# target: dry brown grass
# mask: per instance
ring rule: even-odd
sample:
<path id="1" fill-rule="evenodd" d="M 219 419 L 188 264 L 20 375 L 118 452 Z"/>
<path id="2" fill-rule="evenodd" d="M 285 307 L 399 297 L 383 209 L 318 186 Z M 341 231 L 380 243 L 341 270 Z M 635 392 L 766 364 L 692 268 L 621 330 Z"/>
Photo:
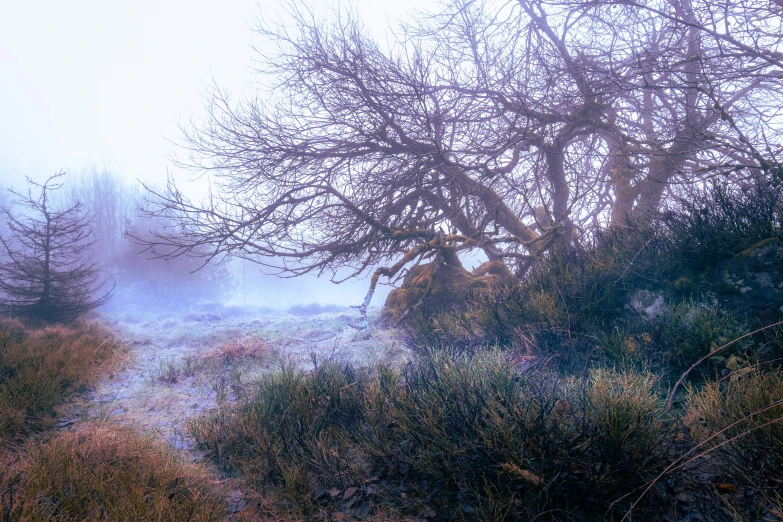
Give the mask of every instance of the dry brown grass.
<path id="1" fill-rule="evenodd" d="M 223 343 L 213 350 L 206 352 L 201 358 L 205 360 L 218 360 L 228 362 L 244 359 L 266 359 L 272 352 L 271 347 L 262 341 L 252 337 L 242 337 L 233 339 Z"/>
<path id="2" fill-rule="evenodd" d="M 75 327 L 51 326 L 39 329 L 31 329 L 14 320 L 1 320 L 0 325 L 0 438 L 19 435 L 49 427 L 54 423 L 54 408 L 72 394 L 82 391 L 95 382 L 101 372 L 117 361 L 120 345 L 99 323 L 84 322 Z"/>
<path id="3" fill-rule="evenodd" d="M 257 338 L 247 336 L 237 337 L 217 345 L 196 355 L 188 355 L 180 360 L 172 359 L 164 359 L 159 362 L 157 370 L 152 377 L 152 381 L 159 381 L 169 384 L 173 384 L 185 377 L 192 377 L 199 372 L 218 378 L 228 370 L 230 379 L 233 385 L 238 385 L 245 370 L 249 367 L 269 362 L 274 352 L 270 346 Z"/>
<path id="4" fill-rule="evenodd" d="M 112 431 L 93 427 L 71 432 L 63 432 L 44 442 L 31 440 L 18 453 L 6 455 L 7 465 L 0 474 L 0 517 L 4 520 L 34 521 L 53 520 L 115 520 L 119 521 L 166 520 L 214 521 L 225 519 L 227 503 L 222 486 L 205 467 L 180 461 L 168 447 L 130 431 Z"/>

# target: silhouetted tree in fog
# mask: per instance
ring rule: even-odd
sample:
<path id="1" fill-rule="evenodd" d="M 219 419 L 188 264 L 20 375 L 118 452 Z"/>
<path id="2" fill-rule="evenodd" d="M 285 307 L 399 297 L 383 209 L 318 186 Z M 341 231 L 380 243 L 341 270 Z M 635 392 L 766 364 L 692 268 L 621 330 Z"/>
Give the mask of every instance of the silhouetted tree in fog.
<path id="1" fill-rule="evenodd" d="M 7 189 L 0 184 L 0 208 L 9 206 L 9 202 L 7 194 Z M 5 220 L 0 219 L 0 234 L 7 230 L 7 226 Z"/>
<path id="2" fill-rule="evenodd" d="M 234 291 L 234 282 L 227 262 L 205 264 L 199 256 L 182 256 L 172 259 L 164 259 L 151 253 L 146 245 L 153 239 L 151 230 L 169 230 L 177 224 L 162 218 L 152 218 L 142 215 L 125 230 L 130 241 L 123 254 L 114 261 L 120 286 L 119 290 L 124 298 L 143 303 L 148 307 L 160 307 L 166 309 L 171 309 L 208 302 L 222 302 L 227 300 Z M 132 284 L 133 288 L 128 288 L 128 283 Z M 133 292 L 124 293 L 126 289 Z"/>
<path id="3" fill-rule="evenodd" d="M 101 267 L 102 273 L 116 281 L 113 302 L 114 310 L 126 309 L 130 306 L 140 306 L 148 310 L 150 306 L 172 309 L 203 302 L 225 300 L 232 290 L 230 273 L 227 266 L 214 263 L 202 269 L 203 261 L 196 258 L 182 258 L 168 262 L 153 257 L 132 239 L 147 237 L 150 229 L 167 229 L 167 220 L 147 218 L 142 210 L 146 204 L 140 185 L 129 183 L 119 174 L 93 165 L 70 177 L 67 186 L 56 194 L 57 205 L 69 207 L 79 203 L 82 213 L 91 216 L 89 225 L 90 239 L 88 248 L 90 257 Z"/>
<path id="4" fill-rule="evenodd" d="M 99 279 L 100 268 L 88 255 L 92 241 L 90 237 L 90 219 L 83 211 L 79 203 L 59 209 L 52 203 L 52 193 L 62 187 L 61 179 L 65 174 L 61 172 L 50 177 L 42 185 L 27 179 L 31 186 L 25 194 L 9 189 L 20 212 L 14 213 L 6 206 L 0 207 L 8 228 L 0 238 L 2 249 L 0 264 L 0 308 L 6 313 L 49 322 L 68 322 L 109 300 L 111 290 L 105 290 L 106 282 Z"/>
<path id="5" fill-rule="evenodd" d="M 139 216 L 138 207 L 142 204 L 143 198 L 140 186 L 134 183 L 126 183 L 121 175 L 110 171 L 106 167 L 100 168 L 93 165 L 85 169 L 69 182 L 64 199 L 68 204 L 81 203 L 83 211 L 92 217 L 90 227 L 94 244 L 92 248 L 96 261 L 105 266 L 113 264 L 126 252 L 130 243 L 125 233 L 135 225 Z"/>

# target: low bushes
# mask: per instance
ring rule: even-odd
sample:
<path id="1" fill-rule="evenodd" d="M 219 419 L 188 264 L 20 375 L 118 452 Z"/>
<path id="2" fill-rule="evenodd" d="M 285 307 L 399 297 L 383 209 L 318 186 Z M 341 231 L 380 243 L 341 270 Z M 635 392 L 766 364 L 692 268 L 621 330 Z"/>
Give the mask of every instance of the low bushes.
<path id="1" fill-rule="evenodd" d="M 443 514 L 456 505 L 465 517 L 470 514 L 484 520 L 533 517 L 551 509 L 564 509 L 587 518 L 603 516 L 614 500 L 643 485 L 660 470 L 666 456 L 666 443 L 669 426 L 652 376 L 594 370 L 586 381 L 574 378 L 560 379 L 551 373 L 516 372 L 499 352 L 490 351 L 468 356 L 441 352 L 428 355 L 404 372 L 397 388 L 383 393 L 389 406 L 387 416 L 394 425 L 395 452 L 384 459 L 390 462 L 393 455 L 401 465 L 400 471 L 429 482 L 430 491 L 442 491 L 438 509 Z"/>
<path id="2" fill-rule="evenodd" d="M 402 369 L 382 365 L 363 369 L 329 360 L 307 374 L 288 367 L 265 377 L 237 407 L 225 405 L 189 424 L 193 436 L 221 466 L 239 474 L 301 518 L 352 515 L 362 517 L 392 510 L 403 516 L 443 520 L 591 520 L 620 519 L 633 503 L 633 519 L 652 520 L 687 512 L 718 520 L 775 513 L 780 505 L 782 476 L 779 392 L 783 387 L 779 364 L 783 350 L 780 327 L 744 337 L 758 317 L 721 308 L 706 276 L 718 263 L 783 232 L 780 188 L 750 185 L 703 187 L 670 208 L 653 225 L 631 223 L 592 233 L 583 244 L 554 249 L 536 263 L 520 267 L 521 281 L 473 295 L 462 309 L 411 309 L 402 326 L 416 359 Z M 742 338 L 687 373 L 692 391 L 666 408 L 659 388 L 667 390 L 697 361 L 736 338 Z M 681 463 L 706 450 L 709 457 Z"/>
<path id="3" fill-rule="evenodd" d="M 111 432 L 99 429 L 64 432 L 46 441 L 31 441 L 11 460 L 0 474 L 0 518 L 7 520 L 41 521 L 50 520 L 177 520 L 210 521 L 225 520 L 226 503 L 215 483 L 214 477 L 201 467 L 183 463 L 174 456 L 172 451 L 148 437 L 139 436 L 129 432 Z"/>
<path id="4" fill-rule="evenodd" d="M 695 441 L 703 444 L 702 450 L 714 454 L 708 460 L 709 466 L 723 477 L 724 481 L 759 489 L 772 484 L 783 485 L 783 370 L 778 369 L 763 373 L 752 367 L 738 368 L 725 379 L 709 383 L 699 390 L 691 390 L 686 405 L 686 421 Z"/>
<path id="5" fill-rule="evenodd" d="M 664 213 L 663 220 L 669 239 L 669 264 L 677 263 L 681 271 L 701 271 L 733 256 L 768 238 L 779 237 L 783 234 L 783 190 L 782 186 L 761 182 L 747 181 L 729 184 L 716 182 L 702 189 L 693 189 L 684 197 L 674 201 Z"/>
<path id="6" fill-rule="evenodd" d="M 713 270 L 717 264 L 762 241 L 783 235 L 783 194 L 781 188 L 747 181 L 730 186 L 718 184 L 693 189 L 691 194 L 671 204 L 654 223 L 629 222 L 589 233 L 578 243 L 553 249 L 540 259 L 520 268 L 521 279 L 484 294 L 471 296 L 462 308 L 439 311 L 412 310 L 403 325 L 407 344 L 415 350 L 441 346 L 469 350 L 494 345 L 546 358 L 554 357 L 561 373 L 579 372 L 594 365 L 617 365 L 622 368 L 647 369 L 669 382 L 712 349 L 754 328 L 770 323 L 768 316 L 761 324 L 752 302 L 735 304 L 739 309 L 720 309 Z M 732 354 L 752 350 L 751 357 L 781 357 L 779 341 L 773 351 L 763 339 L 763 334 L 732 347 Z M 716 363 L 711 361 L 692 374 L 697 377 L 715 373 Z"/>
<path id="7" fill-rule="evenodd" d="M 220 409 L 190 422 L 190 431 L 225 469 L 241 472 L 259 488 L 273 487 L 285 492 L 296 504 L 306 507 L 311 492 L 318 484 L 346 488 L 356 481 L 361 472 L 352 475 L 353 462 L 345 453 L 352 435 L 364 421 L 364 400 L 369 382 L 368 374 L 354 370 L 351 366 L 330 362 L 317 366 L 309 375 L 286 365 L 278 372 L 262 377 L 248 399 L 234 410 Z"/>
<path id="8" fill-rule="evenodd" d="M 189 423 L 192 436 L 218 465 L 241 478 L 280 512 L 298 520 L 331 520 L 352 516 L 360 518 L 451 520 L 620 520 L 632 506 L 633 520 L 658 520 L 666 516 L 700 516 L 710 520 L 774 519 L 783 499 L 783 369 L 764 372 L 746 362 L 726 365 L 734 370 L 698 389 L 691 386 L 680 408 L 667 409 L 658 378 L 647 372 L 591 368 L 584 378 L 560 376 L 538 364 L 516 366 L 509 353 L 490 348 L 473 352 L 446 350 L 424 351 L 403 368 L 380 365 L 361 369 L 334 361 L 324 362 L 308 373 L 285 367 L 262 378 L 250 395 L 237 406 L 224 405 Z"/>
<path id="9" fill-rule="evenodd" d="M 109 363 L 119 347 L 118 343 L 105 331 L 95 324 L 85 323 L 78 327 L 51 326 L 36 330 L 29 329 L 17 321 L 0 320 L 0 438 L 48 427 L 54 422 L 54 408 L 70 395 L 82 390 L 96 380 L 99 369 Z"/>
<path id="10" fill-rule="evenodd" d="M 367 515 L 389 507 L 409 515 L 488 520 L 523 519 L 555 509 L 599 520 L 618 498 L 643 486 L 663 468 L 671 427 L 652 376 L 601 370 L 592 372 L 587 380 L 561 379 L 547 372 L 517 371 L 503 352 L 491 350 L 469 355 L 443 351 L 422 355 L 401 371 L 383 365 L 364 370 L 329 361 L 308 374 L 288 368 L 264 378 L 249 399 L 234 409 L 219 409 L 191 423 L 191 433 L 219 464 L 237 472 L 260 488 L 294 507 L 301 517 L 312 517 L 332 511 Z"/>

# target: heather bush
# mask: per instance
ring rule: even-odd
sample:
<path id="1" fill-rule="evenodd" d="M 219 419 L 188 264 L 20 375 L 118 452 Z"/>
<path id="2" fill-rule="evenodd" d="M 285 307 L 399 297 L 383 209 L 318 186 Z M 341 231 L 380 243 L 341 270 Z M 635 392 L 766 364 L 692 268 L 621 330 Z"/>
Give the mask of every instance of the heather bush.
<path id="1" fill-rule="evenodd" d="M 702 271 L 736 255 L 759 242 L 783 234 L 783 186 L 755 180 L 736 183 L 713 182 L 705 187 L 691 189 L 682 197 L 673 200 L 663 214 L 663 223 L 669 237 L 669 264 L 678 264 L 680 271 Z"/>
<path id="2" fill-rule="evenodd" d="M 571 246 L 556 248 L 529 264 L 516 281 L 494 288 L 492 292 L 471 296 L 462 308 L 428 314 L 413 309 L 403 324 L 407 345 L 415 351 L 433 347 L 449 347 L 467 351 L 486 346 L 499 346 L 529 356 L 552 360 L 563 373 L 580 372 L 595 364 L 654 371 L 667 380 L 676 379 L 682 371 L 716 347 L 747 332 L 754 319 L 740 312 L 720 309 L 709 292 L 714 288 L 700 277 L 721 262 L 763 240 L 781 235 L 783 214 L 781 188 L 746 181 L 736 186 L 716 184 L 690 189 L 690 194 L 669 206 L 657 221 L 650 224 L 631 222 L 591 232 Z M 772 358 L 779 355 L 780 342 L 767 342 L 768 332 L 739 343 L 721 357 L 753 351 L 752 358 Z M 651 315 L 633 303 L 643 295 L 662 303 Z M 694 376 L 715 372 L 721 362 L 715 359 L 702 366 Z"/>
<path id="3" fill-rule="evenodd" d="M 597 520 L 617 499 L 645 485 L 665 465 L 672 426 L 652 375 L 596 370 L 587 379 L 561 378 L 546 371 L 520 370 L 499 350 L 482 350 L 472 354 L 441 350 L 422 354 L 409 365 L 399 369 L 383 365 L 361 370 L 331 360 L 308 374 L 286 367 L 260 381 L 253 395 L 236 407 L 225 406 L 190 423 L 191 433 L 216 462 L 297 509 L 299 516 L 314 519 L 326 512 L 377 513 L 389 508 L 420 515 L 436 513 L 439 521 L 464 518 L 484 520 L 524 519 L 554 509 Z"/>

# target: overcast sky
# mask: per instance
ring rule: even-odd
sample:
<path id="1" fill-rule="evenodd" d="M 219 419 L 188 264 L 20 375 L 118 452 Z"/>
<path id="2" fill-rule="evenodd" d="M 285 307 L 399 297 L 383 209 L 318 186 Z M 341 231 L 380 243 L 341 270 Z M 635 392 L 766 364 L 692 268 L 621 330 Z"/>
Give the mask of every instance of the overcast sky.
<path id="1" fill-rule="evenodd" d="M 40 181 L 62 168 L 75 173 L 92 164 L 103 165 L 133 181 L 164 183 L 168 171 L 177 176 L 180 187 L 191 174 L 177 173 L 170 162 L 172 143 L 180 138 L 179 125 L 203 114 L 203 94 L 213 82 L 236 93 L 246 92 L 253 78 L 249 67 L 253 58 L 251 44 L 264 46 L 253 32 L 259 17 L 286 22 L 285 13 L 278 0 L 109 0 L 0 0 L 0 186 L 22 186 L 25 175 Z M 279 299 L 284 294 L 293 302 L 316 301 L 358 305 L 367 289 L 367 280 L 341 285 L 338 293 L 330 283 L 307 278 L 286 283 L 286 292 L 276 292 L 275 303 L 253 300 L 259 304 L 289 306 Z M 389 38 L 387 30 L 433 2 L 429 0 L 344 0 L 344 5 L 351 5 L 378 39 Z M 336 4 L 329 2 L 312 2 L 317 11 Z M 382 304 L 386 292 L 380 288 L 373 304 Z"/>
<path id="2" fill-rule="evenodd" d="M 259 44 L 252 31 L 258 17 L 285 20 L 281 2 L 274 0 L 198 0 L 68 0 L 0 0 L 0 185 L 19 184 L 26 174 L 40 180 L 60 169 L 78 171 L 92 163 L 105 165 L 131 179 L 162 182 L 166 178 L 172 141 L 180 139 L 179 125 L 202 112 L 202 96 L 214 77 L 216 84 L 240 93 L 250 82 L 251 43 Z M 358 11 L 362 18 L 381 39 L 385 29 L 424 5 L 430 0 L 344 0 Z M 320 10 L 327 2 L 312 2 Z"/>

